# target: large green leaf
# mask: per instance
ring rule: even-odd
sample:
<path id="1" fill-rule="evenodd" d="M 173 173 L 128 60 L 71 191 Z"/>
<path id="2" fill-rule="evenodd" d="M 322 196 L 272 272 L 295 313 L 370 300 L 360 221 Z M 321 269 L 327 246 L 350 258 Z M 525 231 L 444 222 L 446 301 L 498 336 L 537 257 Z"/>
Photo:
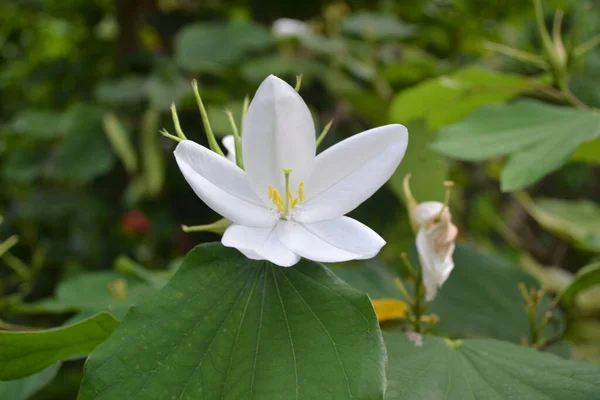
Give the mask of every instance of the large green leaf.
<path id="1" fill-rule="evenodd" d="M 403 332 L 384 333 L 388 355 L 388 385 L 386 400 L 407 400 L 436 399 L 457 400 L 474 399 L 497 400 L 513 399 L 526 400 L 588 400 L 597 398 L 600 393 L 600 368 L 592 363 L 579 361 L 569 361 L 548 353 L 542 353 L 529 348 L 509 343 L 487 339 L 471 339 L 456 341 L 430 336 L 423 337 L 423 346 L 419 347 L 409 341 Z"/>
<path id="2" fill-rule="evenodd" d="M 193 71 L 218 71 L 222 67 L 234 65 L 250 52 L 263 49 L 269 46 L 272 42 L 270 33 L 266 28 L 251 22 L 242 23 L 199 23 L 192 25 L 188 25 L 179 32 L 175 41 L 175 57 L 180 66 Z"/>
<path id="3" fill-rule="evenodd" d="M 411 190 L 413 194 L 418 201 L 443 200 L 445 191 L 443 183 L 447 179 L 448 175 L 449 166 L 445 158 L 438 153 L 430 149 L 430 146 L 436 137 L 436 133 L 427 127 L 423 119 L 414 122 L 406 124 L 410 134 L 410 144 L 408 147 L 404 158 L 389 182 L 395 194 L 402 199 L 404 198 L 403 185 L 403 179 L 409 172 L 412 176 L 410 183 Z"/>
<path id="4" fill-rule="evenodd" d="M 470 337 L 474 338 L 487 337 L 519 343 L 521 339 L 529 336 L 529 327 L 523 301 L 518 290 L 518 284 L 522 282 L 529 286 L 537 285 L 536 281 L 529 275 L 499 258 L 483 253 L 471 245 L 459 243 L 454 254 L 455 268 L 427 311 L 436 314 L 440 317 L 440 321 L 436 326 L 437 330 L 446 334 L 459 337 Z M 352 268 L 365 268 L 363 263 L 368 264 L 368 269 L 380 271 L 376 273 L 369 272 L 370 279 L 366 280 L 356 271 L 346 270 L 344 265 L 335 267 L 334 271 L 349 283 L 359 289 L 367 292 L 372 299 L 394 297 L 403 300 L 398 290 L 393 290 L 392 276 L 378 264 L 370 262 L 362 262 Z M 557 315 L 555 324 L 546 331 L 547 336 L 563 329 L 564 322 L 561 315 Z M 405 281 L 405 286 L 410 287 L 411 283 Z M 545 304 L 549 306 L 549 299 Z"/>
<path id="5" fill-rule="evenodd" d="M 573 303 L 577 294 L 589 288 L 600 284 L 600 262 L 596 262 L 585 267 L 578 271 L 573 280 L 562 292 L 559 297 L 561 303 L 567 306 Z"/>
<path id="6" fill-rule="evenodd" d="M 5 400 L 27 400 L 32 395 L 37 392 L 53 380 L 57 374 L 60 367 L 61 363 L 59 362 L 43 370 L 23 378 L 9 381 L 0 381 L 0 399 Z"/>
<path id="7" fill-rule="evenodd" d="M 449 75 L 433 78 L 401 92 L 394 99 L 390 109 L 390 118 L 400 123 L 405 123 L 417 119 L 424 118 L 431 129 L 436 130 L 443 126 L 459 121 L 473 111 L 488 104 L 507 100 L 532 87 L 533 82 L 517 75 L 501 73 L 476 67 L 468 67 Z"/>
<path id="8" fill-rule="evenodd" d="M 109 313 L 102 313 L 75 324 L 46 330 L 21 332 L 0 332 L 0 380 L 9 380 L 21 378 L 42 370 L 59 361 L 76 356 L 85 355 L 90 352 L 106 339 L 119 323 Z"/>
<path id="9" fill-rule="evenodd" d="M 228 399 L 255 398 L 263 400 L 276 399 L 382 399 L 384 390 L 384 349 L 375 314 L 367 296 L 352 289 L 321 265 L 304 260 L 292 268 L 280 268 L 267 262 L 249 260 L 233 249 L 225 248 L 219 244 L 206 244 L 198 247 L 188 254 L 178 272 L 164 288 L 132 309 L 112 336 L 88 358 L 79 400 L 124 398 L 149 399 Z"/>
<path id="10" fill-rule="evenodd" d="M 543 227 L 574 242 L 578 247 L 592 251 L 600 251 L 600 206 L 589 200 L 569 200 L 542 198 L 532 200 L 524 195 L 519 195 L 518 198 L 521 203 L 534 219 Z"/>
<path id="11" fill-rule="evenodd" d="M 501 174 L 502 191 L 510 191 L 528 186 L 564 164 L 579 145 L 600 135 L 600 114 L 589 110 L 554 106 L 531 100 L 524 100 L 510 104 L 501 104 L 489 106 L 472 114 L 461 122 L 443 129 L 434 145 L 435 149 L 444 154 L 457 159 L 473 161 L 480 161 L 511 154 Z"/>

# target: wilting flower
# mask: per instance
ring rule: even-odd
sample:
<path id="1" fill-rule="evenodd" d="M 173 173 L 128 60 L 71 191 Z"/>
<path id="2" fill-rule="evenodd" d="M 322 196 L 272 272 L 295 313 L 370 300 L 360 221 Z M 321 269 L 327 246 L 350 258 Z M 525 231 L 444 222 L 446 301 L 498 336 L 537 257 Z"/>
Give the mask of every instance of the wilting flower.
<path id="1" fill-rule="evenodd" d="M 292 266 L 302 257 L 321 262 L 333 262 L 371 258 L 377 254 L 385 242 L 378 234 L 358 221 L 344 216 L 368 198 L 390 178 L 403 157 L 408 141 L 407 129 L 401 125 L 389 125 L 369 130 L 338 143 L 316 156 L 316 144 L 314 124 L 309 109 L 293 88 L 272 74 L 261 85 L 251 103 L 243 124 L 242 149 L 245 170 L 223 157 L 189 140 L 180 141 L 175 151 L 176 160 L 185 178 L 199 197 L 210 207 L 233 223 L 225 232 L 221 242 L 226 246 L 236 248 L 251 259 L 265 259 L 281 266 Z"/>
<path id="2" fill-rule="evenodd" d="M 294 19 L 286 18 L 280 18 L 275 20 L 273 24 L 272 29 L 273 34 L 276 38 L 283 39 L 295 37 L 308 37 L 312 35 L 312 30 L 310 25 L 302 21 Z"/>
<path id="3" fill-rule="evenodd" d="M 426 301 L 431 301 L 435 298 L 437 291 L 448 278 L 454 267 L 453 255 L 458 228 L 451 222 L 451 215 L 447 205 L 443 203 L 430 201 L 418 204 L 414 209 L 413 214 L 414 220 L 419 226 L 416 239 L 416 243 L 422 270 L 423 281 L 426 292 Z"/>

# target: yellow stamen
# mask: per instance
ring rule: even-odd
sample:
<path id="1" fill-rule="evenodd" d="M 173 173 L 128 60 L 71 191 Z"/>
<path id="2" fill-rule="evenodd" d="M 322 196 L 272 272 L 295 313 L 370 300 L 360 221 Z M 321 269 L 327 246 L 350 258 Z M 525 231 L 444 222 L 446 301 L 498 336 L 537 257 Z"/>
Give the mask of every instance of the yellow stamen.
<path id="1" fill-rule="evenodd" d="M 273 195 L 274 189 L 272 184 L 269 184 L 268 189 L 268 197 L 269 199 L 273 199 Z"/>
<path id="2" fill-rule="evenodd" d="M 304 190 L 304 183 L 302 180 L 299 184 L 298 191 L 299 200 L 301 201 L 305 201 Z"/>
<path id="3" fill-rule="evenodd" d="M 299 198 L 295 198 L 291 203 L 291 207 L 292 209 L 295 208 L 299 200 Z"/>
<path id="4" fill-rule="evenodd" d="M 292 194 L 291 190 L 288 189 L 287 197 L 288 199 L 288 204 L 292 204 L 294 200 L 294 198 Z"/>

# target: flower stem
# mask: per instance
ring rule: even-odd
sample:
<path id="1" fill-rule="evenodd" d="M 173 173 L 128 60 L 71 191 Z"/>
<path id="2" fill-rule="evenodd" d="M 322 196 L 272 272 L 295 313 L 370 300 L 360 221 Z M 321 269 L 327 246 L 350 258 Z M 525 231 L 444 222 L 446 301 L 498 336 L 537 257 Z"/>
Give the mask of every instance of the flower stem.
<path id="1" fill-rule="evenodd" d="M 208 116 L 199 92 L 197 80 L 193 80 L 192 85 L 197 104 L 200 112 L 203 124 L 211 150 L 224 157 L 225 156 L 223 152 L 219 146 L 217 142 L 209 121 Z"/>
<path id="2" fill-rule="evenodd" d="M 316 147 L 318 148 L 321 143 L 324 139 L 328 133 L 331 127 L 334 120 L 333 117 L 324 128 L 320 135 L 319 136 L 316 141 Z"/>
<path id="3" fill-rule="evenodd" d="M 175 128 L 177 136 L 183 140 L 187 139 L 181 128 L 177 113 L 175 104 L 173 103 L 172 102 L 171 108 L 172 118 Z"/>
<path id="4" fill-rule="evenodd" d="M 234 118 L 232 112 L 229 110 L 224 111 L 227 115 L 233 132 L 234 138 L 235 151 L 236 159 L 236 164 L 243 170 L 243 162 L 242 147 L 240 135 Z"/>

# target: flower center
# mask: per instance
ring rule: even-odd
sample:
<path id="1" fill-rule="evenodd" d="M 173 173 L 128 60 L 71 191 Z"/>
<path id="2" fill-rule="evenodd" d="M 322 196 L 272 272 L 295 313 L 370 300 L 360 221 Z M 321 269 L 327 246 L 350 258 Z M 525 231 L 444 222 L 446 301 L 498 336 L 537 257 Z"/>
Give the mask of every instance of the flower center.
<path id="1" fill-rule="evenodd" d="M 295 198 L 290 188 L 289 179 L 292 170 L 283 169 L 283 173 L 285 178 L 285 197 L 282 197 L 278 190 L 274 188 L 272 184 L 269 184 L 268 189 L 268 197 L 276 208 L 278 215 L 280 219 L 290 220 L 293 215 L 293 211 L 299 204 L 305 200 L 304 191 L 304 181 L 300 182 L 297 190 L 298 196 Z"/>

